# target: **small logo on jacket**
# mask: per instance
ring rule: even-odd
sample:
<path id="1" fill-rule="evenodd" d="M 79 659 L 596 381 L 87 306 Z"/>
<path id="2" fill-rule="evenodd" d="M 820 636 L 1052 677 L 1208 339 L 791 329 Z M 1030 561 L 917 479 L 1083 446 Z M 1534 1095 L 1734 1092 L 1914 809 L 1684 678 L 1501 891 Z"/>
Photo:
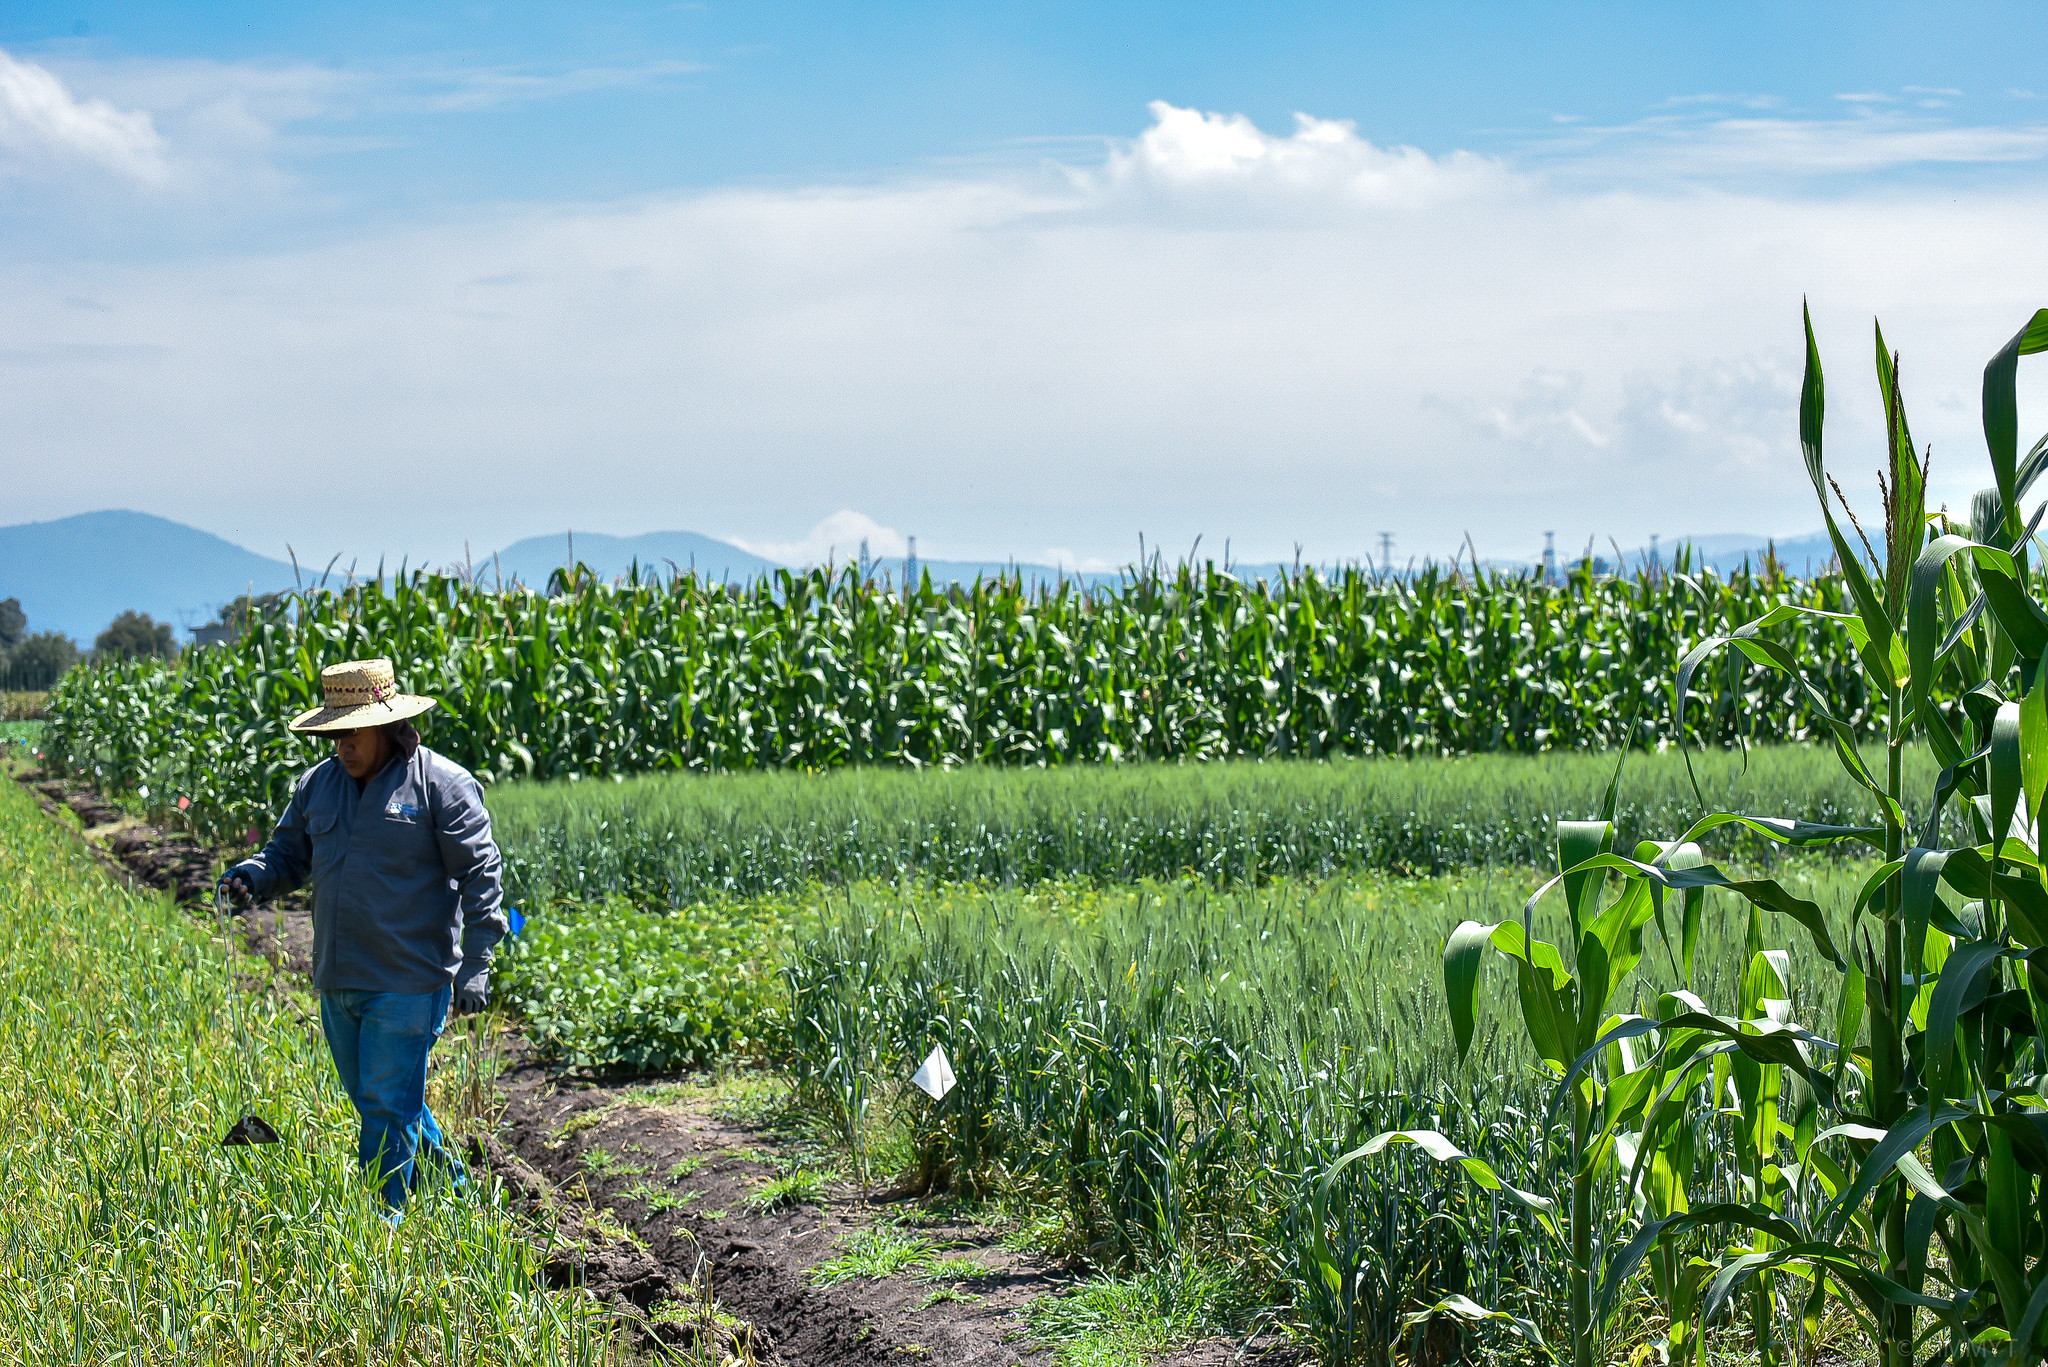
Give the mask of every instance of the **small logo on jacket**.
<path id="1" fill-rule="evenodd" d="M 386 809 L 386 816 L 408 821 L 415 820 L 421 815 L 421 808 L 414 803 L 402 801 L 394 797 Z"/>

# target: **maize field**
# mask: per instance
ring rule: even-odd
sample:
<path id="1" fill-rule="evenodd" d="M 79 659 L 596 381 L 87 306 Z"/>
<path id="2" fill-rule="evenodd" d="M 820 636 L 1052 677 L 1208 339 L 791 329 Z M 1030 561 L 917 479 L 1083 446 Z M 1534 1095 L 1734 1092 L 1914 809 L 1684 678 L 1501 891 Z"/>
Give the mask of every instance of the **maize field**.
<path id="1" fill-rule="evenodd" d="M 1115 1299 L 1185 1333 L 1272 1331 L 1317 1362 L 1822 1363 L 2038 1363 L 2048 1348 L 2048 889 L 2036 818 L 2048 796 L 2048 610 L 2022 500 L 2048 465 L 2048 440 L 2018 449 L 2017 362 L 2048 347 L 2044 309 L 1985 368 L 1984 416 L 1992 479 L 1963 522 L 1931 509 L 1892 354 L 1875 338 L 1885 422 L 1880 539 L 1838 519 L 1823 454 L 1824 378 L 1810 324 L 1799 414 L 1804 461 L 1838 555 L 1835 574 L 1536 579 L 1432 571 L 1406 582 L 1351 573 L 1246 583 L 1210 565 L 1133 572 L 1118 591 L 897 588 L 815 573 L 735 591 L 688 578 L 603 585 L 570 573 L 542 596 L 420 574 L 302 596 L 235 642 L 180 661 L 77 670 L 49 698 L 48 763 L 230 846 L 262 830 L 315 750 L 283 732 L 329 660 L 387 653 L 410 688 L 445 698 L 428 740 L 485 778 L 529 930 L 506 950 L 501 981 L 543 1053 L 589 1068 L 665 1069 L 744 1059 L 777 1075 L 811 1135 L 863 1197 L 882 1179 L 916 1179 L 916 1191 L 1028 1213 L 1099 1281 L 1025 1313 L 1045 1325 Z M 933 1098 L 906 1081 L 931 1046 L 944 1045 L 959 1083 Z"/>
<path id="2" fill-rule="evenodd" d="M 1727 579 L 1684 571 L 1605 580 L 1586 567 L 1563 582 L 1430 567 L 1410 581 L 1352 571 L 1243 582 L 1213 565 L 1153 566 L 1111 591 L 1024 587 L 1010 579 L 903 591 L 848 574 L 786 573 L 745 590 L 680 578 L 611 584 L 560 575 L 553 594 L 497 592 L 457 578 L 418 574 L 303 595 L 232 643 L 187 651 L 178 662 L 103 663 L 75 670 L 49 695 L 48 759 L 160 815 L 185 798 L 184 823 L 223 843 L 269 826 L 316 748 L 285 731 L 285 720 L 315 703 L 320 667 L 341 659 L 383 654 L 396 661 L 402 687 L 443 700 L 425 726 L 434 746 L 486 779 L 592 777 L 663 771 L 825 770 L 845 766 L 1063 765 L 1080 762 L 1578 751 L 1672 736 L 1672 662 L 1690 644 L 1778 609 L 1798 609 L 1778 633 L 1800 656 L 1829 661 L 1806 690 L 1728 656 L 1697 682 L 1692 735 L 1710 747 L 1819 737 L 1823 712 L 1864 735 L 1880 724 L 1881 701 L 1850 666 L 1843 579 L 1789 580 L 1773 567 Z"/>

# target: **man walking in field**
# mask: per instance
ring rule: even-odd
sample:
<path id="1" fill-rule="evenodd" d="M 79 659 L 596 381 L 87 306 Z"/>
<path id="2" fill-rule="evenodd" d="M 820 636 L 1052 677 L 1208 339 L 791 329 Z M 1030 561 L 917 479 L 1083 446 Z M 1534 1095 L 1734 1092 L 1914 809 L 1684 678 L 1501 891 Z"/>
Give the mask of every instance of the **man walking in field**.
<path id="1" fill-rule="evenodd" d="M 373 1168 L 394 1224 L 425 1158 L 446 1164 L 459 1185 L 464 1179 L 424 1098 L 428 1056 L 453 1004 L 458 1011 L 480 1011 L 488 1002 L 488 973 L 494 947 L 506 932 L 497 851 L 479 784 L 466 770 L 422 745 L 411 720 L 435 705 L 435 700 L 399 693 L 389 659 L 337 663 L 321 673 L 324 706 L 292 719 L 290 730 L 332 737 L 335 755 L 305 772 L 265 848 L 227 870 L 222 879 L 236 900 L 269 900 L 313 882 L 313 983 L 320 993 L 322 1026 L 341 1081 L 361 1117 L 359 1158 L 366 1170 Z"/>

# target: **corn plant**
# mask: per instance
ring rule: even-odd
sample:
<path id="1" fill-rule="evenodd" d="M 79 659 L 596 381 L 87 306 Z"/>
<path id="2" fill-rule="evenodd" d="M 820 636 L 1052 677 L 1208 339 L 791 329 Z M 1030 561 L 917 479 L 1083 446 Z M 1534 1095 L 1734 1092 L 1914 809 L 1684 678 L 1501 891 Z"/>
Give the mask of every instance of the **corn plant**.
<path id="1" fill-rule="evenodd" d="M 680 576 L 605 584 L 584 573 L 560 576 L 549 595 L 420 572 L 302 593 L 247 621 L 237 640 L 186 652 L 176 663 L 103 661 L 72 671 L 49 698 L 49 760 L 221 842 L 268 827 L 318 746 L 283 729 L 293 711 L 316 704 L 320 667 L 349 656 L 390 655 L 407 687 L 442 701 L 427 723 L 431 744 L 489 781 L 664 771 L 816 770 L 845 766 L 1061 765 L 1107 761 L 1543 752 L 1615 744 L 1672 715 L 1673 688 L 1649 666 L 1691 641 L 1782 607 L 1816 608 L 1780 622 L 1789 641 L 1830 664 L 1816 680 L 1819 702 L 1795 686 L 1729 673 L 1698 725 L 1716 742 L 1808 739 L 1824 712 L 1862 735 L 1875 723 L 1877 698 L 1848 660 L 1842 578 L 1790 579 L 1775 562 L 1727 577 L 1691 572 L 1682 558 L 1675 572 L 1599 578 L 1588 561 L 1562 581 L 1432 566 L 1404 579 L 1354 569 L 1243 580 L 1217 564 L 1136 567 L 1114 588 L 1085 592 L 1071 583 L 1027 589 L 1019 579 L 898 586 L 817 570 L 736 587 Z"/>
<path id="2" fill-rule="evenodd" d="M 1861 829 L 1712 812 L 1673 843 L 1641 847 L 1630 861 L 1561 831 L 1559 872 L 1579 949 L 1573 968 L 1521 926 L 1459 926 L 1445 952 L 1455 1032 L 1469 1039 L 1477 954 L 1488 942 L 1516 962 L 1525 1025 L 1571 1108 L 1570 1323 L 1573 1362 L 1590 1365 L 1625 1282 L 1653 1255 L 1675 1360 L 1692 1360 L 1700 1328 L 1746 1288 L 1756 1354 L 1766 1364 L 1784 1360 L 1773 1280 L 1790 1272 L 1803 1284 L 1801 1327 L 1818 1322 L 1831 1284 L 1871 1336 L 1883 1367 L 1907 1367 L 1932 1338 L 2015 1363 L 2039 1360 L 2048 1301 L 2048 1152 L 2040 1122 L 2042 976 L 2032 955 L 2048 938 L 2048 910 L 2033 822 L 2048 784 L 2048 617 L 2032 597 L 2019 499 L 2048 462 L 2048 439 L 2018 460 L 2014 375 L 2019 356 L 2048 349 L 2048 311 L 2040 312 L 1986 367 L 1985 420 L 1996 484 L 1977 499 L 1969 536 L 1925 510 L 1926 466 L 1910 440 L 1895 358 L 1876 337 L 1888 437 L 1882 562 L 1853 517 L 1870 574 L 1835 519 L 1822 454 L 1823 376 L 1809 320 L 1800 427 L 1805 457 L 1855 609 L 1841 617 L 1872 692 L 1883 699 L 1884 764 L 1873 770 L 1858 751 L 1858 726 L 1829 712 L 1812 675 L 1829 667 L 1792 651 L 1772 632 L 1812 608 L 1785 604 L 1730 634 L 1701 641 L 1679 662 L 1677 725 L 1700 663 L 1727 645 L 1806 692 L 1848 775 L 1866 790 L 1879 821 Z M 1607 1013 L 1606 992 L 1640 957 L 1639 932 L 1664 894 L 1708 888 L 1738 893 L 1753 906 L 1749 951 L 1734 1013 L 1718 1016 L 1683 988 L 1662 995 L 1657 1019 Z M 1794 843 L 1868 840 L 1885 856 L 1855 904 L 1876 922 L 1838 951 L 1816 907 L 1762 880 L 1732 880 L 1678 857 L 1699 835 L 1730 822 Z M 1760 908 L 1789 915 L 1846 974 L 1831 1043 L 1794 1020 L 1784 965 L 1761 945 Z M 1625 1189 L 1642 1196 L 1637 1231 L 1596 1282 L 1588 1198 L 1612 1142 L 1627 1136 Z M 1696 1139 L 1727 1098 L 1733 1104 L 1739 1199 L 1692 1205 L 1686 1198 Z M 1907 812 L 1902 756 L 1918 736 L 1944 764 L 1925 815 Z M 1587 930 L 1579 899 L 1610 870 L 1626 890 Z M 1687 1237 L 1710 1229 L 1732 1239 L 1712 1261 L 1682 1256 Z"/>
<path id="3" fill-rule="evenodd" d="M 1996 483 L 1976 499 L 1970 536 L 1925 513 L 1926 466 L 1911 441 L 1895 358 L 1876 334 L 1877 371 L 1886 411 L 1885 560 L 1865 546 L 1873 575 L 1864 574 L 1829 506 L 1821 439 L 1825 389 L 1810 320 L 1801 407 L 1801 443 L 1857 608 L 1850 630 L 1871 685 L 1887 699 L 1883 780 L 1869 774 L 1848 735 L 1836 732 L 1842 761 L 1876 797 L 1886 859 L 1858 901 L 1877 920 L 1878 943 L 1865 931 L 1837 1023 L 1842 1060 L 1833 1082 L 1856 1084 L 1855 1110 L 1837 1085 L 1815 1089 L 1838 1123 L 1814 1136 L 1805 1165 L 1829 1200 L 1809 1221 L 1790 1220 L 1715 1272 L 1705 1314 L 1747 1280 L 1792 1267 L 1820 1288 L 1831 1279 L 1850 1294 L 1888 1367 L 1914 1362 L 1923 1310 L 1956 1353 L 1968 1338 L 2003 1360 L 2034 1361 L 2048 1284 L 2045 1271 L 2035 1084 L 2041 1061 L 2030 953 L 2048 929 L 2033 823 L 2048 778 L 2048 716 L 2037 663 L 2048 649 L 2048 619 L 2031 594 L 2019 500 L 2048 460 L 2048 439 L 2018 460 L 2015 375 L 2019 357 L 2048 348 L 2048 311 L 2039 312 L 1993 359 L 1984 373 L 1984 423 Z M 1944 764 L 1929 810 L 1916 821 L 1904 810 L 1900 755 L 1918 735 Z M 1808 662 L 1764 645 L 1770 615 L 1733 637 L 1748 656 L 1799 679 Z M 1964 821 L 1944 824 L 1944 807 L 1961 798 Z M 1688 655 L 1683 671 L 1721 643 L 1708 640 Z M 1867 1046 L 1850 1051 L 1867 1009 Z M 1744 1224 L 1746 1216 L 1722 1211 L 1705 1220 Z M 1949 846 L 1942 837 L 1960 824 L 1966 843 Z M 1942 886 L 1970 901 L 1951 907 Z M 1932 1276 L 1948 1294 L 1926 1294 Z"/>
<path id="4" fill-rule="evenodd" d="M 1678 894 L 1681 940 L 1688 970 L 1696 947 L 1703 895 L 1711 887 L 1737 894 L 1755 907 L 1781 912 L 1805 927 L 1824 956 L 1839 958 L 1817 904 L 1793 895 L 1772 878 L 1735 879 L 1703 861 L 1697 839 L 1724 825 L 1741 825 L 1769 837 L 1808 846 L 1871 834 L 1859 828 L 1767 823 L 1719 814 L 1703 819 L 1677 841 L 1640 843 L 1631 859 L 1615 854 L 1613 817 L 1622 770 L 1617 766 L 1596 821 L 1557 823 L 1558 873 L 1527 901 L 1520 921 L 1462 923 L 1451 933 L 1443 956 L 1447 1003 L 1461 1056 L 1468 1054 L 1475 1034 L 1483 957 L 1490 947 L 1514 965 L 1521 1020 L 1539 1062 L 1558 1082 L 1550 1111 L 1566 1113 L 1562 1154 L 1567 1176 L 1564 1199 L 1514 1188 L 1436 1131 L 1382 1132 L 1332 1167 L 1410 1144 L 1534 1211 L 1567 1268 L 1566 1316 L 1573 1362 L 1579 1367 L 1593 1364 L 1612 1306 L 1595 1315 L 1594 1297 L 1604 1262 L 1597 1195 L 1600 1184 L 1613 1181 L 1617 1153 L 1645 1154 L 1645 1136 L 1673 1144 L 1691 1143 L 1691 1132 L 1644 1126 L 1645 1108 L 1658 1093 L 1663 1071 L 1638 1061 L 1628 1043 L 1658 1023 L 1618 1010 L 1618 1003 L 1644 953 L 1644 931 L 1663 916 L 1667 896 Z M 1698 1010 L 1684 1013 L 1691 1038 L 1715 1039 L 1710 1052 L 1736 1055 L 1750 1094 L 1759 1098 L 1783 1061 L 1783 1042 Z M 1535 909 L 1553 889 L 1562 889 L 1573 957 L 1534 935 Z M 1424 1311 L 1504 1324 L 1535 1341 L 1534 1326 L 1465 1298 L 1452 1298 Z M 1661 1172 L 1652 1192 L 1664 1208 L 1683 1203 L 1677 1171 Z M 1610 874 L 1620 874 L 1620 891 L 1603 906 L 1601 897 Z"/>

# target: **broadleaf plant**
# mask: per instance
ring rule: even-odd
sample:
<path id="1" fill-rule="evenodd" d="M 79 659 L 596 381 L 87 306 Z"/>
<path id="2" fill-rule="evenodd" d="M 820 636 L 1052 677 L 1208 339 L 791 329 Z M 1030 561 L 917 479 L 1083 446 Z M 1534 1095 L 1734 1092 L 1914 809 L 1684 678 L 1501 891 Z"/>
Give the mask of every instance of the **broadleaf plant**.
<path id="1" fill-rule="evenodd" d="M 1881 708 L 1883 755 L 1873 765 L 1858 746 L 1870 728 L 1834 714 L 1816 683 L 1845 663 L 1795 651 L 1786 628 L 1815 609 L 1790 604 L 1694 645 L 1679 659 L 1673 724 L 1683 745 L 1688 696 L 1702 663 L 1725 648 L 1789 681 L 1821 724 L 1849 776 L 1870 795 L 1872 825 L 1821 825 L 1790 815 L 1707 814 L 1674 839 L 1615 854 L 1611 825 L 1559 823 L 1559 873 L 1530 899 L 1521 924 L 1460 924 L 1448 938 L 1443 971 L 1460 1054 L 1472 1047 L 1486 950 L 1513 963 L 1525 1033 L 1557 1083 L 1552 1115 L 1571 1190 L 1559 1221 L 1571 1268 L 1568 1351 L 1575 1367 L 1591 1367 L 1628 1291 L 1645 1272 L 1666 1316 L 1665 1360 L 1699 1362 L 1702 1327 L 1727 1312 L 1745 1320 L 1760 1364 L 1796 1360 L 1784 1327 L 1810 1340 L 1831 1308 L 1855 1319 L 1884 1367 L 1957 1360 L 2034 1364 L 2048 1348 L 2048 1099 L 2048 901 L 2036 819 L 2048 794 L 2048 623 L 2028 554 L 2042 510 L 2025 519 L 2021 502 L 2048 464 L 2048 436 L 2018 456 L 2016 378 L 2019 358 L 2048 349 L 2048 309 L 2037 313 L 1986 366 L 1983 413 L 1994 483 L 1975 497 L 1967 525 L 1926 507 L 1928 460 L 1909 435 L 1899 359 L 1876 332 L 1877 373 L 1886 419 L 1881 543 L 1868 536 L 1823 461 L 1825 387 L 1810 315 L 1799 413 L 1802 453 L 1854 610 L 1832 614 Z M 1699 856 L 1698 839 L 1731 823 L 1796 847 L 1862 841 L 1882 854 L 1838 939 L 1819 909 L 1770 880 L 1729 878 Z M 1716 887 L 1748 903 L 1747 932 L 1733 1009 L 1720 1015 L 1691 992 L 1702 896 Z M 1830 1041 L 1794 1018 L 1788 958 L 1765 943 L 1766 910 L 1792 918 L 1841 975 Z M 1701 1137 L 1722 1121 L 1736 1148 L 1739 1199 L 1693 1203 Z M 1632 972 L 1672 975 L 1653 1020 L 1615 1009 Z M 1535 938 L 1537 903 L 1562 885 L 1573 954 Z M 1678 951 L 1644 960 L 1641 932 L 1682 895 Z M 1594 1197 L 1604 1183 L 1620 1184 L 1628 1236 L 1596 1239 Z M 1923 744 L 1942 766 L 1930 794 L 1904 790 L 1903 755 Z"/>

